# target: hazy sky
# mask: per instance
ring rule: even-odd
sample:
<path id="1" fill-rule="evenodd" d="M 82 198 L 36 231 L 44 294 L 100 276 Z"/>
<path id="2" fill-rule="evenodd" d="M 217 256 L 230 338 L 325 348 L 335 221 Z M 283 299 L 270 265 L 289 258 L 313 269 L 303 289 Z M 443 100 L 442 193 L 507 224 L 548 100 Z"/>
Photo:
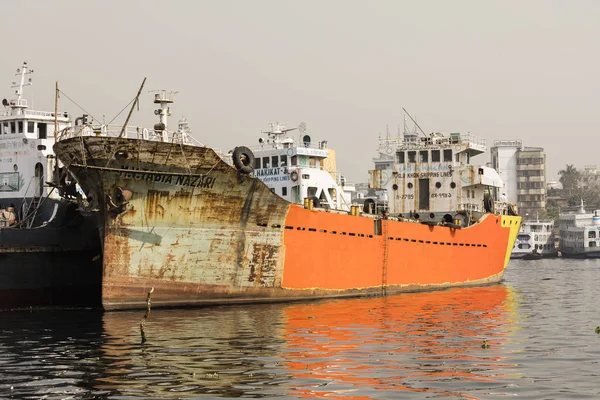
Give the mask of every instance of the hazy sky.
<path id="1" fill-rule="evenodd" d="M 139 110 L 132 122 L 155 122 L 149 89 L 179 90 L 171 119 L 174 124 L 181 115 L 188 118 L 195 137 L 207 145 L 226 150 L 238 145 L 256 145 L 260 132 L 277 119 L 293 127 L 303 121 L 314 141 L 326 140 L 337 151 L 338 169 L 354 182 L 366 181 L 380 133 L 395 132 L 403 120 L 403 106 L 414 116 L 425 131 L 465 131 L 486 138 L 489 147 L 495 139 L 523 139 L 524 145 L 545 147 L 550 181 L 565 164 L 599 164 L 600 138 L 600 1 L 505 1 L 183 1 L 25 1 L 3 0 L 1 4 L 3 37 L 0 64 L 0 97 L 12 97 L 13 70 L 26 60 L 35 71 L 33 85 L 25 93 L 37 109 L 53 109 L 55 80 L 66 94 L 97 118 L 111 120 L 135 95 L 144 77 L 148 78 Z M 79 114 L 75 106 L 62 97 L 59 108 Z M 485 164 L 490 157 L 483 154 L 472 161 Z"/>

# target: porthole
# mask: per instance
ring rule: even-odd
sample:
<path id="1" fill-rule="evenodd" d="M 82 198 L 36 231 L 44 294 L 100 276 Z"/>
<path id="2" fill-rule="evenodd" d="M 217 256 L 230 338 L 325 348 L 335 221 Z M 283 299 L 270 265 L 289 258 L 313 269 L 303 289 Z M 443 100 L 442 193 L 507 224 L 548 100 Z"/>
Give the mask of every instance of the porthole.
<path id="1" fill-rule="evenodd" d="M 456 188 L 456 183 L 455 182 L 451 182 L 450 186 L 452 189 Z"/>
<path id="2" fill-rule="evenodd" d="M 14 164 L 13 168 L 15 172 L 18 171 L 18 165 L 16 164 Z"/>
<path id="3" fill-rule="evenodd" d="M 440 182 L 436 182 L 435 185 L 435 187 L 439 189 L 440 187 L 441 189 L 441 185 L 442 186 Z"/>
<path id="4" fill-rule="evenodd" d="M 398 190 L 398 185 L 397 184 L 393 184 L 392 187 L 393 190 Z"/>
<path id="5" fill-rule="evenodd" d="M 409 182 L 407 185 L 407 186 L 410 190 L 413 186 L 413 184 Z"/>
<path id="6" fill-rule="evenodd" d="M 434 213 L 430 213 L 429 216 L 432 220 L 433 219 L 435 218 L 435 214 Z"/>

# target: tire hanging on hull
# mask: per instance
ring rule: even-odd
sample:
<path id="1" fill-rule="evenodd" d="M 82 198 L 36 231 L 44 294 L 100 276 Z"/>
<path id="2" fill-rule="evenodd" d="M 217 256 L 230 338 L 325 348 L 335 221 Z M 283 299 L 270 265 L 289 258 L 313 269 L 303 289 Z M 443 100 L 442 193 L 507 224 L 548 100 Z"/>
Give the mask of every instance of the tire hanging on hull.
<path id="1" fill-rule="evenodd" d="M 242 173 L 246 174 L 250 174 L 254 170 L 255 158 L 251 150 L 244 146 L 240 146 L 234 148 L 232 156 L 233 163 L 237 170 Z"/>

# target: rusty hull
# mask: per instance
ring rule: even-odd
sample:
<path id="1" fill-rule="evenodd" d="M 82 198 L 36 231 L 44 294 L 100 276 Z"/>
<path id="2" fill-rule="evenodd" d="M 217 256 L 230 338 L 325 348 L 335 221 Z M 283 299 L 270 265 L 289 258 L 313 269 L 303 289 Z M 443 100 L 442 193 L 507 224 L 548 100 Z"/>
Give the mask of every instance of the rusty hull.
<path id="1" fill-rule="evenodd" d="M 56 146 L 60 159 L 69 167 L 88 196 L 92 198 L 92 206 L 103 213 L 104 226 L 100 227 L 104 243 L 103 304 L 106 309 L 129 307 L 131 301 L 136 307 L 149 287 L 156 287 L 153 302 L 156 306 L 207 301 L 221 298 L 272 297 L 281 284 L 283 263 L 282 234 L 286 214 L 290 204 L 276 196 L 260 181 L 238 173 L 228 165 L 210 148 L 178 145 L 168 143 L 99 137 L 88 137 L 82 142 L 77 139 L 59 142 Z M 117 160 L 113 155 L 118 151 L 121 159 Z"/>

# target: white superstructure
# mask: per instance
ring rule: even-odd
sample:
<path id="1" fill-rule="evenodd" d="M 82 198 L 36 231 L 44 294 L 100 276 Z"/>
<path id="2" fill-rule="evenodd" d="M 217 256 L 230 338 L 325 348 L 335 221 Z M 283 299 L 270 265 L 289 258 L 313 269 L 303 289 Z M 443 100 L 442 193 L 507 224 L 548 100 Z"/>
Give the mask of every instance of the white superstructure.
<path id="1" fill-rule="evenodd" d="M 472 158 L 487 151 L 484 139 L 469 134 L 436 132 L 428 134 L 408 130 L 405 125 L 404 133 L 393 137 L 379 138 L 378 157 L 374 159 L 375 169 L 370 172 L 370 188 L 385 193 L 385 198 L 381 200 L 381 195 L 375 200 L 369 199 L 365 200 L 365 209 L 372 208 L 373 200 L 377 203 L 374 211 L 387 210 L 389 214 L 404 217 L 415 217 L 423 221 L 442 222 L 452 222 L 457 218 L 470 220 L 476 213 L 495 212 L 502 213 L 508 210 L 508 202 L 493 202 L 493 189 L 503 188 L 504 182 L 494 169 L 483 165 L 475 165 L 470 162 Z M 513 207 L 510 212 L 515 212 Z"/>
<path id="2" fill-rule="evenodd" d="M 31 76 L 33 72 L 24 61 L 22 66 L 16 70 L 17 80 L 11 85 L 15 89 L 15 98 L 2 100 L 3 109 L 0 113 L 0 209 L 13 208 L 15 213 L 24 216 L 35 216 L 35 208 L 39 205 L 39 200 L 50 195 L 54 199 L 59 199 L 59 193 L 45 183 L 51 181 L 56 159 L 53 152 L 53 145 L 55 141 L 55 132 L 69 126 L 70 122 L 69 114 L 62 112 L 57 115 L 53 112 L 33 110 L 29 109 L 27 100 L 23 97 L 23 88 L 32 84 Z"/>
<path id="3" fill-rule="evenodd" d="M 587 258 L 600 258 L 600 210 L 596 210 L 591 213 L 586 212 L 583 203 L 582 199 L 578 212 L 560 214 L 559 223 L 559 250 L 564 257 Z"/>
<path id="4" fill-rule="evenodd" d="M 522 223 L 511 254 L 511 258 L 515 259 L 522 258 L 553 257 L 557 255 L 558 250 L 555 246 L 554 221 L 537 221 L 524 221 Z"/>
<path id="5" fill-rule="evenodd" d="M 312 199 L 314 206 L 336 210 L 350 211 L 351 202 L 351 194 L 354 190 L 354 186 L 347 183 L 343 175 L 337 171 L 336 166 L 335 151 L 327 146 L 327 141 L 322 141 L 314 145 L 311 140 L 310 136 L 306 134 L 306 125 L 301 123 L 299 127 L 289 128 L 284 124 L 277 122 L 270 124 L 270 130 L 262 132 L 267 136 L 259 139 L 259 146 L 252 148 L 255 159 L 253 174 L 271 188 L 272 191 L 292 203 L 303 204 L 304 199 Z M 297 137 L 289 133 L 296 130 L 300 131 Z"/>

